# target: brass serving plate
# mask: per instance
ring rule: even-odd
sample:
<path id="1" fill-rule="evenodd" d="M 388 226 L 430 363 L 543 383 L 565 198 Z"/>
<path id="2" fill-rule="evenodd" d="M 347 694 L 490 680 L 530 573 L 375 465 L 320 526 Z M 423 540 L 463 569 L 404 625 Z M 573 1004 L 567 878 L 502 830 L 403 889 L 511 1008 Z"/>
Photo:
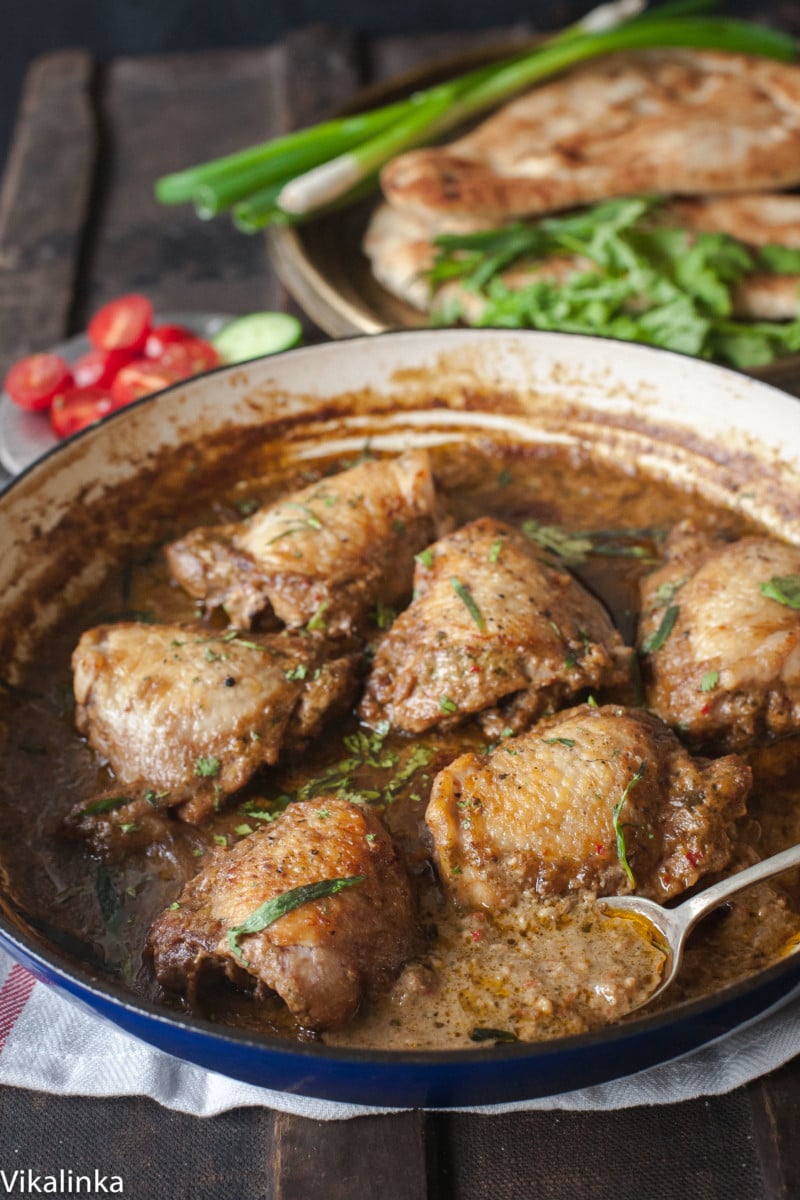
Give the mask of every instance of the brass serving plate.
<path id="1" fill-rule="evenodd" d="M 301 226 L 274 226 L 267 230 L 268 248 L 279 277 L 292 296 L 314 322 L 331 337 L 339 337 L 427 327 L 427 316 L 389 293 L 375 279 L 360 246 L 375 200 L 366 200 Z M 520 52 L 532 39 L 518 39 L 431 63 L 359 92 L 339 115 L 362 111 L 393 100 L 489 61 Z M 800 396 L 800 354 L 791 354 L 748 373 Z"/>

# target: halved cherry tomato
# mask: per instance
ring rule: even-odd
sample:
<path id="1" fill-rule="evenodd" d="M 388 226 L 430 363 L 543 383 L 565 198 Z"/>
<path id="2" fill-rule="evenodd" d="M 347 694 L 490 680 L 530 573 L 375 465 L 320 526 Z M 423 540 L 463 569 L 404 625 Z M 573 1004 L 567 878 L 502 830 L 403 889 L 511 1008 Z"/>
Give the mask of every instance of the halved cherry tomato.
<path id="1" fill-rule="evenodd" d="M 88 326 L 88 336 L 93 346 L 100 350 L 126 350 L 136 352 L 143 350 L 153 322 L 153 308 L 149 300 L 142 295 L 134 293 L 122 296 L 108 303 L 93 316 Z"/>
<path id="2" fill-rule="evenodd" d="M 67 437 L 108 415 L 116 406 L 109 390 L 97 387 L 72 387 L 55 397 L 50 414 L 52 428 L 59 437 Z"/>
<path id="3" fill-rule="evenodd" d="M 31 411 L 41 411 L 49 409 L 56 395 L 72 385 L 73 379 L 69 366 L 60 356 L 52 353 L 38 353 L 20 360 L 11 367 L 4 381 L 4 389 L 14 403 L 24 409 Z"/>
<path id="4" fill-rule="evenodd" d="M 134 356 L 132 352 L 127 350 L 104 350 L 92 349 L 80 357 L 73 365 L 73 373 L 75 384 L 80 387 L 95 386 L 108 389 L 121 368 L 131 361 Z"/>
<path id="5" fill-rule="evenodd" d="M 220 363 L 220 358 L 214 347 L 204 339 L 194 337 L 180 342 L 175 342 L 167 346 L 157 360 L 158 365 L 181 372 L 184 378 L 212 369 Z"/>
<path id="6" fill-rule="evenodd" d="M 145 357 L 152 359 L 158 359 L 169 345 L 194 339 L 194 333 L 186 327 L 176 324 L 162 324 L 154 327 L 149 333 L 145 346 Z"/>
<path id="7" fill-rule="evenodd" d="M 152 393 L 168 387 L 184 378 L 183 374 L 168 366 L 144 359 L 138 359 L 121 368 L 111 386 L 111 394 L 116 406 L 121 407 Z"/>

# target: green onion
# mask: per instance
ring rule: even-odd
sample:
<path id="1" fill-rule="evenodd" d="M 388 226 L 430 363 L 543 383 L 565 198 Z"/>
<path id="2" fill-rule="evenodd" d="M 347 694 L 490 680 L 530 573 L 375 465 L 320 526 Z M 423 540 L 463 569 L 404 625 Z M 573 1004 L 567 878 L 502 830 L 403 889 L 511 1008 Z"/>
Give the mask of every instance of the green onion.
<path id="1" fill-rule="evenodd" d="M 291 911 L 312 901 L 329 897 L 349 887 L 362 883 L 366 877 L 361 875 L 320 881 L 312 884 L 295 887 L 266 901 L 240 924 L 229 929 L 227 935 L 228 944 L 235 955 L 239 958 L 243 957 L 238 940 L 243 936 L 262 931 Z"/>
<path id="2" fill-rule="evenodd" d="M 619 860 L 632 888 L 635 888 L 635 879 L 628 861 L 624 831 L 619 819 L 621 811 L 631 791 L 641 782 L 646 766 L 646 762 L 642 761 L 637 771 L 627 784 L 618 803 L 613 810 L 612 818 Z"/>
<path id="3" fill-rule="evenodd" d="M 455 576 L 450 579 L 451 587 L 455 593 L 465 606 L 471 617 L 478 628 L 481 632 L 485 632 L 486 626 L 485 621 L 478 605 L 468 588 Z"/>
<path id="4" fill-rule="evenodd" d="M 161 178 L 155 185 L 156 199 L 165 204 L 193 202 L 201 216 L 210 217 L 233 205 L 235 224 L 250 233 L 273 222 L 291 222 L 320 214 L 373 188 L 379 169 L 396 154 L 431 141 L 477 114 L 574 65 L 614 51 L 666 46 L 688 46 L 729 51 L 795 61 L 796 52 L 793 38 L 744 21 L 702 14 L 715 4 L 702 0 L 677 0 L 650 14 L 640 12 L 640 0 L 618 0 L 594 10 L 559 34 L 502 62 L 490 64 L 392 103 L 364 113 L 332 120 Z"/>
<path id="5" fill-rule="evenodd" d="M 670 635 L 673 629 L 680 611 L 679 606 L 671 605 L 665 610 L 658 628 L 655 633 L 645 640 L 641 648 L 641 653 L 646 654 L 656 651 L 662 647 Z"/>
<path id="6" fill-rule="evenodd" d="M 800 609 L 800 575 L 794 574 L 783 577 L 773 576 L 769 581 L 760 583 L 760 590 L 763 595 L 793 609 Z"/>

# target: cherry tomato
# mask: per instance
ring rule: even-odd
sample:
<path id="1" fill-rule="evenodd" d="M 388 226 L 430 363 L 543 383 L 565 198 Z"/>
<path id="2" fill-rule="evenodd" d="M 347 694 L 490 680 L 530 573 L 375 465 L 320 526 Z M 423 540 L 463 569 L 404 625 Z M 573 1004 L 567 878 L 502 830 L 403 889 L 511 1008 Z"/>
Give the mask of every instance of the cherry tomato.
<path id="1" fill-rule="evenodd" d="M 134 293 L 119 297 L 104 306 L 91 319 L 88 329 L 88 336 L 93 346 L 100 350 L 126 350 L 138 353 L 143 349 L 152 326 L 153 310 L 151 303 L 146 297 Z"/>
<path id="2" fill-rule="evenodd" d="M 20 360 L 11 367 L 5 379 L 4 386 L 6 392 L 14 403 L 24 409 L 32 411 L 41 411 L 49 409 L 56 395 L 72 385 L 73 379 L 69 366 L 60 356 L 50 353 L 38 353 Z"/>
<path id="3" fill-rule="evenodd" d="M 221 359 L 214 347 L 204 339 L 193 337 L 184 341 L 168 345 L 156 361 L 161 366 L 181 372 L 182 377 L 186 378 L 195 375 L 219 365 Z"/>
<path id="4" fill-rule="evenodd" d="M 121 368 L 132 360 L 133 355 L 131 351 L 123 350 L 102 350 L 92 349 L 80 357 L 73 365 L 73 373 L 75 384 L 80 387 L 93 386 L 108 388 Z"/>
<path id="5" fill-rule="evenodd" d="M 107 416 L 116 406 L 110 392 L 106 389 L 97 387 L 72 387 L 56 396 L 51 409 L 50 418 L 52 428 L 59 437 L 68 437 Z"/>
<path id="6" fill-rule="evenodd" d="M 195 336 L 192 331 L 185 327 L 177 324 L 162 324 L 154 327 L 149 333 L 145 346 L 145 356 L 150 359 L 158 359 L 169 345 L 194 339 Z"/>
<path id="7" fill-rule="evenodd" d="M 168 387 L 186 377 L 174 369 L 157 362 L 144 359 L 138 359 L 121 368 L 111 386 L 111 395 L 117 407 L 126 405 L 144 396 Z"/>

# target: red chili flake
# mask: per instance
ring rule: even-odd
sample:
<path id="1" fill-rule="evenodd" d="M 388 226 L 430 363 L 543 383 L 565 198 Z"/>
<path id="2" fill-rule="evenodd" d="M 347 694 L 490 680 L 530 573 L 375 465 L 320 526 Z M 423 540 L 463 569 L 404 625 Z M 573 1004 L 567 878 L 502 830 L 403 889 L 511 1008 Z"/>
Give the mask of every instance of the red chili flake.
<path id="1" fill-rule="evenodd" d="M 598 855 L 604 853 L 605 848 L 602 843 L 597 843 L 595 848 Z"/>
<path id="2" fill-rule="evenodd" d="M 471 930 L 471 937 L 474 942 L 476 942 L 480 940 L 482 936 L 482 931 L 478 930 Z"/>
<path id="3" fill-rule="evenodd" d="M 708 702 L 700 710 L 702 715 L 707 715 L 710 711 L 711 706 Z"/>
<path id="4" fill-rule="evenodd" d="M 697 867 L 700 862 L 704 859 L 704 855 L 702 851 L 698 850 L 697 851 L 687 850 L 686 856 L 688 860 L 693 867 Z"/>
<path id="5" fill-rule="evenodd" d="M 469 669 L 470 673 L 479 673 L 480 669 L 478 664 L 472 663 Z"/>

